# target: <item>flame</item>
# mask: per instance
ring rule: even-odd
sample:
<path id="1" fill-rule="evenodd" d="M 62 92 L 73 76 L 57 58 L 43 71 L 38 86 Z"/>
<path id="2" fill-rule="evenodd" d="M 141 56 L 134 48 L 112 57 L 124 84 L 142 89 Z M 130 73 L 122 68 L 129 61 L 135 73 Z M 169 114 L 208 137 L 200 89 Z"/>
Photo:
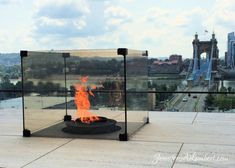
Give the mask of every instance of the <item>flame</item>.
<path id="1" fill-rule="evenodd" d="M 90 124 L 91 123 L 95 121 L 99 120 L 99 117 L 95 115 L 92 114 L 89 110 L 90 110 L 90 106 L 89 95 L 95 97 L 91 90 L 92 89 L 96 89 L 96 86 L 92 86 L 90 87 L 92 88 L 87 90 L 87 86 L 88 76 L 84 76 L 86 77 L 81 77 L 81 84 L 76 84 L 75 87 L 76 92 L 75 94 L 75 98 L 74 100 L 77 107 L 77 109 L 76 118 L 74 119 L 80 118 L 81 122 Z"/>

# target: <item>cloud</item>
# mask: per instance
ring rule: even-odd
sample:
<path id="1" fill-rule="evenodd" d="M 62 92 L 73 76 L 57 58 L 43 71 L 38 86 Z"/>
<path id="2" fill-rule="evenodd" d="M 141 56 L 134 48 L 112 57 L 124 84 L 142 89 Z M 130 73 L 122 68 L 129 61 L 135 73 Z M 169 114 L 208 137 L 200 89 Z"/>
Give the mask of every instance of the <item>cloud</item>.
<path id="1" fill-rule="evenodd" d="M 147 21 L 154 21 L 162 18 L 163 17 L 168 17 L 170 13 L 170 10 L 162 8 L 156 7 L 151 7 L 153 8 L 149 8 L 147 11 Z"/>
<path id="2" fill-rule="evenodd" d="M 179 10 L 167 9 L 157 7 L 153 7 L 147 10 L 146 22 L 147 21 L 153 23 L 158 26 L 163 26 L 178 27 L 182 27 L 188 24 L 189 20 L 190 22 L 188 15 L 182 12 L 177 11 Z"/>
<path id="3" fill-rule="evenodd" d="M 9 1 L 7 0 L 0 0 L 0 5 L 5 5 L 9 3 Z"/>
<path id="4" fill-rule="evenodd" d="M 187 27 L 191 25 L 197 25 L 202 24 L 201 20 L 200 19 L 202 19 L 201 17 L 205 16 L 206 11 L 204 9 L 196 7 L 189 10 L 186 10 L 182 11 L 179 9 L 171 9 L 165 8 L 153 7 L 149 9 L 148 9 L 145 17 L 146 21 L 154 24 L 157 26 L 163 26 L 171 28 L 183 27 L 181 28 Z M 198 21 L 200 20 L 200 24 Z"/>
<path id="5" fill-rule="evenodd" d="M 129 35 L 125 36 L 130 38 L 133 46 L 137 46 L 134 48 L 139 48 L 146 49 L 150 50 L 151 55 L 154 56 L 160 55 L 161 56 L 166 56 L 174 53 L 181 54 L 185 57 L 192 57 L 192 42 L 195 31 L 203 31 L 204 29 L 202 24 L 203 16 L 205 11 L 201 8 L 192 8 L 183 11 L 179 9 L 164 8 L 156 6 L 158 7 L 151 7 L 146 10 L 145 16 L 138 19 L 133 17 L 133 22 L 130 26 L 129 22 L 123 31 L 127 32 Z"/>
<path id="6" fill-rule="evenodd" d="M 73 36 L 77 36 L 81 35 L 81 36 L 85 33 L 85 29 L 87 25 L 87 15 L 91 14 L 90 13 L 90 9 L 89 6 L 85 0 L 78 0 L 74 1 L 70 0 L 65 1 L 61 0 L 43 0 L 39 1 L 36 1 L 34 17 L 35 20 L 34 25 L 34 33 L 39 39 L 41 35 L 42 36 L 53 36 L 53 35 L 57 37 L 60 36 L 63 38 L 65 37 L 69 38 Z"/>
<path id="7" fill-rule="evenodd" d="M 36 14 L 37 16 L 42 17 L 46 17 L 56 19 L 64 19 L 69 18 L 69 19 L 81 17 L 82 16 L 89 13 L 90 11 L 88 6 L 86 2 L 82 0 L 77 0 L 75 1 L 49 1 L 39 6 L 39 8 Z"/>
<path id="8" fill-rule="evenodd" d="M 217 27 L 223 27 L 227 29 L 228 30 L 234 30 L 235 25 L 234 21 L 235 15 L 235 0 L 216 0 L 215 4 L 211 11 L 210 12 L 210 16 L 209 14 L 208 18 L 205 23 L 206 25 L 212 27 L 210 26 Z"/>
<path id="9" fill-rule="evenodd" d="M 0 0 L 0 5 L 8 5 L 16 3 L 20 3 L 23 1 L 21 0 Z"/>
<path id="10" fill-rule="evenodd" d="M 182 11 L 181 9 L 171 8 L 152 7 L 148 9 L 145 18 L 145 22 L 141 23 L 145 25 L 148 33 L 141 32 L 142 37 L 138 37 L 143 40 L 138 43 L 148 43 L 148 46 L 152 48 L 152 52 L 153 51 L 159 55 L 170 54 L 169 52 L 182 53 L 186 57 L 192 57 L 192 47 L 191 43 L 195 32 L 199 32 L 199 38 L 202 40 L 210 40 L 212 32 L 215 31 L 216 37 L 218 41 L 218 46 L 220 50 L 220 57 L 224 57 L 224 52 L 226 49 L 227 37 L 227 33 L 235 30 L 235 24 L 234 20 L 235 16 L 235 0 L 216 0 L 211 6 L 210 8 L 200 7 L 195 7 L 186 9 Z M 204 33 L 205 29 L 209 31 L 208 35 Z M 158 45 L 157 47 L 153 48 L 154 44 Z M 172 48 L 169 51 L 169 46 Z M 146 25 L 150 25 L 149 27 Z M 160 34 L 157 32 L 161 32 Z"/>
<path id="11" fill-rule="evenodd" d="M 218 46 L 220 50 L 220 57 L 223 57 L 224 55 L 224 51 L 228 50 L 227 49 L 227 35 L 230 31 L 231 32 L 235 31 L 235 25 L 234 21 L 235 15 L 235 0 L 216 0 L 214 4 L 210 10 L 209 10 L 207 15 L 202 22 L 202 23 L 204 26 L 205 27 L 212 32 L 213 31 L 215 32 L 217 40 L 218 40 Z"/>
<path id="12" fill-rule="evenodd" d="M 66 1 L 59 0 L 55 1 L 43 0 L 41 1 L 37 1 L 35 10 L 34 19 L 35 17 L 34 26 L 34 35 L 38 38 L 42 38 L 42 36 L 47 36 L 53 38 L 57 40 L 61 38 L 61 42 L 62 41 L 67 38 L 85 38 L 87 37 L 104 35 L 114 31 L 123 24 L 131 21 L 131 15 L 129 11 L 123 7 L 110 5 L 109 1 L 99 0 L 93 0 L 89 1 L 81 0 L 74 1 L 70 0 Z"/>
<path id="13" fill-rule="evenodd" d="M 3 46 L 3 45 L 7 40 L 6 33 L 4 33 L 4 32 L 0 30 L 0 45 Z"/>
<path id="14" fill-rule="evenodd" d="M 159 55 L 166 56 L 175 53 L 181 54 L 185 57 L 192 57 L 192 42 L 195 32 L 199 32 L 199 39 L 204 40 L 202 36 L 206 28 L 209 32 L 210 36 L 213 29 L 215 30 L 221 49 L 226 48 L 220 44 L 226 42 L 226 36 L 228 31 L 232 30 L 235 26 L 233 20 L 235 18 L 234 14 L 235 10 L 234 6 L 235 0 L 217 0 L 212 4 L 210 8 L 204 7 L 194 7 L 195 5 L 188 6 L 186 4 L 182 9 L 170 7 L 162 6 L 157 2 L 151 0 L 152 5 L 146 4 L 131 0 L 125 0 L 126 3 L 120 0 L 82 0 L 74 1 L 70 0 L 66 1 L 62 0 L 37 0 L 38 4 L 34 16 L 34 34 L 39 43 L 47 47 L 56 49 L 56 47 L 63 48 L 106 48 L 127 47 L 141 49 L 148 49 L 153 56 Z M 206 40 L 211 39 L 208 36 Z"/>
<path id="15" fill-rule="evenodd" d="M 131 16 L 130 12 L 126 9 L 121 7 L 115 6 L 110 6 L 106 8 L 104 12 L 104 16 L 107 20 L 106 29 L 108 30 L 112 28 L 119 27 L 117 26 L 122 26 L 122 24 L 126 23 L 131 21 Z"/>

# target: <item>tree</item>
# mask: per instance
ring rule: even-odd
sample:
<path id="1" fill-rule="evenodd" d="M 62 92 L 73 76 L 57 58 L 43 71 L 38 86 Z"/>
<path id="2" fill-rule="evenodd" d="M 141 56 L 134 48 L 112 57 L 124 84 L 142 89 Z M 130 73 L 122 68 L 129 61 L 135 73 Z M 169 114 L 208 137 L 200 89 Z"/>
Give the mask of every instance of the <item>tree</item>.
<path id="1" fill-rule="evenodd" d="M 24 90 L 31 91 L 32 91 L 36 88 L 35 87 L 32 81 L 26 81 L 24 84 Z"/>
<path id="2" fill-rule="evenodd" d="M 226 87 L 221 87 L 220 90 L 220 92 L 227 92 L 227 91 Z"/>
<path id="3" fill-rule="evenodd" d="M 156 106 L 158 106 L 160 102 L 160 94 L 158 93 L 155 94 L 156 98 L 156 102 L 155 100 Z"/>
<path id="4" fill-rule="evenodd" d="M 213 106 L 215 102 L 215 98 L 212 94 L 208 94 L 205 99 L 205 105 L 206 107 Z"/>
<path id="5" fill-rule="evenodd" d="M 2 83 L 10 83 L 9 75 L 6 75 L 2 77 Z"/>
<path id="6" fill-rule="evenodd" d="M 9 77 L 10 76 L 6 75 L 2 78 L 2 82 L 0 84 L 0 88 L 4 90 L 13 91 L 15 89 L 14 86 L 15 88 L 14 84 L 10 83 Z M 15 97 L 16 93 L 15 95 L 15 92 L 4 92 L 6 93 L 2 93 L 0 96 L 0 99 L 8 99 L 14 97 Z"/>
<path id="7" fill-rule="evenodd" d="M 228 110 L 231 103 L 230 104 L 230 100 L 229 102 L 227 98 L 225 95 L 219 95 L 217 99 L 216 104 L 218 105 L 219 109 L 223 111 Z"/>
<path id="8" fill-rule="evenodd" d="M 15 85 L 15 89 L 17 90 L 21 90 L 22 86 L 22 82 L 20 81 L 18 81 Z"/>

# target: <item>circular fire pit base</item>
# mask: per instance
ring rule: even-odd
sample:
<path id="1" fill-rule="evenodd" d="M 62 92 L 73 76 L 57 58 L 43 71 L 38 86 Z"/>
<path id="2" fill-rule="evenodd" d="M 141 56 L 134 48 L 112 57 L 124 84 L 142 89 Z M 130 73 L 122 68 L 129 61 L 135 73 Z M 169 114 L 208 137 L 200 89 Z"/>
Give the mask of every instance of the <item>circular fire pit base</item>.
<path id="1" fill-rule="evenodd" d="M 99 120 L 91 123 L 82 123 L 80 119 L 76 119 L 75 121 L 71 120 L 72 121 L 65 121 L 65 123 L 67 127 L 63 128 L 62 131 L 67 133 L 74 134 L 96 134 L 111 133 L 117 131 L 118 131 L 122 128 L 121 127 L 116 125 L 117 122 L 115 120 L 106 118 L 104 117 L 99 117 Z"/>

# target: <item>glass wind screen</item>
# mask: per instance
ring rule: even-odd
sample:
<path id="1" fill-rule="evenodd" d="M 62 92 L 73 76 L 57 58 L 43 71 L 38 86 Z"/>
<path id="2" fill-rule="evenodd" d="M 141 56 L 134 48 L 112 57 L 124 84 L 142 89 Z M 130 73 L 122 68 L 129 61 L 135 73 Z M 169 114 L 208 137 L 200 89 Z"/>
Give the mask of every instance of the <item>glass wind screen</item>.
<path id="1" fill-rule="evenodd" d="M 70 92 L 68 98 L 68 105 L 72 104 L 73 109 L 69 110 L 69 114 L 71 114 L 73 118 L 80 118 L 83 114 L 77 113 L 77 107 L 79 107 L 79 103 L 75 104 L 75 94 L 79 92 L 79 88 L 83 87 L 88 93 L 88 97 L 90 105 L 89 110 L 92 114 L 97 116 L 104 117 L 115 120 L 117 121 L 117 125 L 122 127 L 119 133 L 123 133 L 125 125 L 124 123 L 125 119 L 124 108 L 124 95 L 123 88 L 124 84 L 123 71 L 123 56 L 118 56 L 116 52 L 108 50 L 97 50 L 85 51 L 70 51 L 70 57 L 66 58 L 67 71 L 66 74 L 66 80 L 67 88 Z"/>
<path id="2" fill-rule="evenodd" d="M 134 55 L 128 55 L 126 56 L 127 78 L 127 115 L 128 126 L 127 124 L 128 133 L 131 134 L 141 127 L 143 125 L 146 123 L 148 115 L 148 92 L 147 94 L 148 88 L 148 73 L 147 60 L 147 56 L 141 56 L 133 54 Z"/>
<path id="3" fill-rule="evenodd" d="M 36 52 L 28 52 L 28 56 L 23 58 L 23 73 L 24 77 L 23 81 L 24 87 L 24 108 L 25 124 L 25 128 L 31 130 L 32 133 L 36 131 L 52 125 L 62 120 L 65 114 L 65 100 L 64 95 L 65 89 L 64 70 L 65 72 L 64 63 L 64 59 L 61 54 L 56 53 Z M 56 108 L 59 104 L 62 108 Z"/>

